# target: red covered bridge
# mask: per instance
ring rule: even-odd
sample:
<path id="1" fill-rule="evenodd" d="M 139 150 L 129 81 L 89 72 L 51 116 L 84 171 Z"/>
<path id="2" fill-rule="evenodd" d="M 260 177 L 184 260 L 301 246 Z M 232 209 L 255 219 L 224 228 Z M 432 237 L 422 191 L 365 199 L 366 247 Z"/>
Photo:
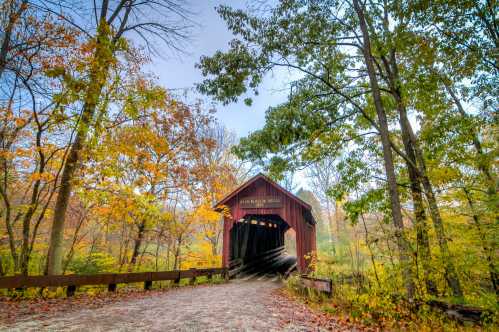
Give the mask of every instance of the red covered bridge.
<path id="1" fill-rule="evenodd" d="M 216 211 L 221 211 L 225 208 L 223 240 L 223 266 L 231 268 L 237 267 L 240 271 L 245 269 L 249 272 L 289 272 L 295 265 L 301 273 L 309 269 L 310 257 L 316 249 L 316 240 L 315 221 L 312 215 L 312 210 L 311 206 L 270 179 L 262 174 L 258 174 L 235 190 L 215 205 Z M 296 258 L 285 255 L 284 248 L 284 234 L 291 227 L 296 233 Z"/>

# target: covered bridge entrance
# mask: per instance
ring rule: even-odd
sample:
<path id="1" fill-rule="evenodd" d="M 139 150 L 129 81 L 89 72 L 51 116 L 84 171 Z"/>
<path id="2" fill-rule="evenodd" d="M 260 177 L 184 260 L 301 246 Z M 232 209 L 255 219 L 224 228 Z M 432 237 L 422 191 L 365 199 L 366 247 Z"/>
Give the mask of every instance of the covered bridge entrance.
<path id="1" fill-rule="evenodd" d="M 300 272 L 304 272 L 309 268 L 310 256 L 316 249 L 315 221 L 312 215 L 311 206 L 270 179 L 262 174 L 258 174 L 231 193 L 215 205 L 216 211 L 225 211 L 223 237 L 223 266 L 230 268 L 236 267 L 240 270 L 245 270 L 249 273 L 258 272 L 264 273 L 271 272 L 283 272 L 291 270 L 295 265 Z M 296 233 L 296 251 L 297 257 L 291 257 L 284 251 L 284 234 L 291 227 Z"/>

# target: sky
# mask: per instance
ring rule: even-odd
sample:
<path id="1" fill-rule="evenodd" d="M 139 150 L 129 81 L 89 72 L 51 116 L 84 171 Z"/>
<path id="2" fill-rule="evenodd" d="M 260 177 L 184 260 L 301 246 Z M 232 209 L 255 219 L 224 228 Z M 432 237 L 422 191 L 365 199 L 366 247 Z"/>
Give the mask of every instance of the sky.
<path id="1" fill-rule="evenodd" d="M 152 72 L 158 77 L 162 85 L 169 89 L 179 89 L 179 93 L 186 88 L 193 88 L 195 84 L 201 82 L 203 78 L 199 69 L 194 67 L 202 55 L 212 55 L 218 50 L 227 50 L 229 42 L 233 37 L 226 27 L 224 22 L 215 11 L 215 7 L 221 4 L 226 4 L 236 8 L 245 8 L 246 0 L 191 0 L 191 9 L 195 12 L 194 19 L 200 26 L 193 30 L 191 40 L 188 44 L 187 54 L 168 56 L 163 58 L 155 57 L 151 67 Z M 259 88 L 259 95 L 254 97 L 252 106 L 246 106 L 242 101 L 244 97 L 237 103 L 225 106 L 219 103 L 215 105 L 217 110 L 216 117 L 230 130 L 236 133 L 237 137 L 244 137 L 249 133 L 262 127 L 265 122 L 265 111 L 269 106 L 276 105 L 285 100 L 288 94 L 285 78 L 286 73 L 282 72 L 266 78 Z M 210 102 L 209 96 L 194 95 Z"/>
<path id="2" fill-rule="evenodd" d="M 181 94 L 183 89 L 192 89 L 196 83 L 202 82 L 203 78 L 199 69 L 195 68 L 195 64 L 199 62 L 200 57 L 204 55 L 211 56 L 218 50 L 227 50 L 229 42 L 233 37 L 223 21 L 216 12 L 215 7 L 222 4 L 229 5 L 235 8 L 246 8 L 247 0 L 191 0 L 190 5 L 191 10 L 195 12 L 194 21 L 200 25 L 193 30 L 186 54 L 180 54 L 172 55 L 168 53 L 162 57 L 154 57 L 150 69 L 159 79 L 160 83 L 167 88 Z M 267 75 L 259 88 L 259 96 L 247 95 L 252 97 L 253 103 L 250 107 L 243 103 L 244 97 L 240 98 L 239 102 L 225 106 L 219 103 L 215 105 L 217 119 L 240 138 L 246 136 L 251 132 L 262 128 L 265 123 L 265 112 L 269 106 L 273 106 L 285 101 L 289 93 L 289 87 L 287 83 L 293 74 L 283 70 Z M 302 172 L 295 175 L 294 181 L 299 187 L 307 187 L 306 180 Z M 213 101 L 209 97 L 203 96 L 196 92 L 189 92 L 189 98 L 195 98 L 199 97 L 207 101 L 209 106 Z"/>

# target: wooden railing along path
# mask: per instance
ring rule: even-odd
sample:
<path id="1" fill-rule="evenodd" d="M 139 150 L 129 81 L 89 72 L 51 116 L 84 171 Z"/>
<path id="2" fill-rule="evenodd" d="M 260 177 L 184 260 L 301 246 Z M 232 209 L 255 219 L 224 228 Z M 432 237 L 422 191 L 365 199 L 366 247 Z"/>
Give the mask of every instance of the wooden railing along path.
<path id="1" fill-rule="evenodd" d="M 331 279 L 319 278 L 312 277 L 305 275 L 301 275 L 299 280 L 301 287 L 314 289 L 322 293 L 325 293 L 328 297 L 332 296 L 333 288 L 332 281 Z"/>
<path id="2" fill-rule="evenodd" d="M 0 288 L 15 289 L 34 287 L 67 287 L 66 292 L 67 296 L 73 296 L 77 286 L 92 285 L 108 285 L 108 291 L 114 292 L 118 283 L 129 283 L 144 282 L 144 289 L 149 290 L 152 286 L 152 281 L 163 281 L 172 280 L 177 283 L 182 279 L 189 278 L 193 284 L 197 277 L 206 276 L 209 280 L 214 275 L 220 275 L 225 278 L 228 276 L 226 268 L 209 268 L 207 269 L 196 269 L 169 271 L 153 272 L 121 273 L 107 273 L 91 275 L 62 275 L 40 276 L 26 276 L 20 275 L 4 277 L 0 277 Z"/>

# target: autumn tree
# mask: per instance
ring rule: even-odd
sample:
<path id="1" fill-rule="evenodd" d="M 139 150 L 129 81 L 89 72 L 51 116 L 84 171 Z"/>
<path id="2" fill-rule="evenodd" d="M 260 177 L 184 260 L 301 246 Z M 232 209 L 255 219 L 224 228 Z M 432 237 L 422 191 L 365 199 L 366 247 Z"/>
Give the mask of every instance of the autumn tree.
<path id="1" fill-rule="evenodd" d="M 1 146 L 0 159 L 2 174 L 2 184 L 0 190 L 3 205 L 2 216 L 8 236 L 13 267 L 13 271 L 28 274 L 30 258 L 34 248 L 40 226 L 50 212 L 50 207 L 56 188 L 64 153 L 64 146 L 58 138 L 66 131 L 71 114 L 60 109 L 60 101 L 51 99 L 51 95 L 64 95 L 62 86 L 53 79 L 50 73 L 56 66 L 60 65 L 76 46 L 78 33 L 49 13 L 39 13 L 34 5 L 26 1 L 4 1 L 1 6 L 5 9 L 1 20 L 6 32 L 2 36 L 2 46 L 0 64 L 0 79 L 3 87 L 2 92 L 0 142 Z M 17 223 L 21 223 L 21 248 L 17 248 L 18 235 L 15 228 Z"/>
<path id="2" fill-rule="evenodd" d="M 151 82 L 136 82 L 150 93 L 145 97 L 135 99 L 133 105 L 137 110 L 137 114 L 124 124 L 106 134 L 92 150 L 92 158 L 86 172 L 81 175 L 88 180 L 87 190 L 104 191 L 112 193 L 107 199 L 109 206 L 109 213 L 123 215 L 120 211 L 113 212 L 114 200 L 131 201 L 126 210 L 131 224 L 135 226 L 132 253 L 129 259 L 129 270 L 134 268 L 146 238 L 154 227 L 156 221 L 175 223 L 176 211 L 169 211 L 167 206 L 171 196 L 188 191 L 199 176 L 196 162 L 202 154 L 212 149 L 213 142 L 199 136 L 198 133 L 204 131 L 214 119 L 198 105 L 189 106 L 174 99 L 164 90 L 158 87 L 151 86 Z M 111 219 L 119 221 L 120 217 Z M 120 209 L 120 204 L 115 207 Z"/>
<path id="3" fill-rule="evenodd" d="M 199 158 L 196 162 L 197 178 L 196 184 L 191 187 L 191 200 L 195 209 L 193 213 L 201 232 L 203 240 L 207 241 L 210 245 L 211 249 L 211 255 L 215 257 L 220 254 L 223 228 L 223 215 L 217 212 L 213 211 L 213 206 L 219 201 L 228 193 L 232 191 L 237 185 L 244 182 L 248 173 L 247 166 L 237 158 L 232 151 L 237 142 L 235 134 L 231 132 L 221 124 L 214 123 L 198 134 L 200 139 L 211 144 L 199 154 Z"/>
<path id="4" fill-rule="evenodd" d="M 80 29 L 88 55 L 86 62 L 82 63 L 82 70 L 76 77 L 62 67 L 58 73 L 63 80 L 68 81 L 78 80 L 80 82 L 78 90 L 78 98 L 72 102 L 80 104 L 81 113 L 77 128 L 62 171 L 58 193 L 54 211 L 47 265 L 47 274 L 57 274 L 61 272 L 63 234 L 66 210 L 73 186 L 72 182 L 76 172 L 80 167 L 81 153 L 87 144 L 88 135 L 98 124 L 98 111 L 109 111 L 108 107 L 109 101 L 103 98 L 103 93 L 108 82 L 107 78 L 120 61 L 130 53 L 130 40 L 126 40 L 128 35 L 133 34 L 147 46 L 151 46 L 152 39 L 156 38 L 173 48 L 178 47 L 178 41 L 185 38 L 184 31 L 187 24 L 178 22 L 186 20 L 186 12 L 182 6 L 175 1 L 158 1 L 153 3 L 130 0 L 116 2 L 104 1 L 97 3 L 85 3 L 83 7 L 84 12 L 79 14 L 89 19 L 84 26 L 79 24 L 69 13 L 60 15 L 61 19 L 67 20 Z M 52 12 L 56 9 L 47 8 Z"/>

